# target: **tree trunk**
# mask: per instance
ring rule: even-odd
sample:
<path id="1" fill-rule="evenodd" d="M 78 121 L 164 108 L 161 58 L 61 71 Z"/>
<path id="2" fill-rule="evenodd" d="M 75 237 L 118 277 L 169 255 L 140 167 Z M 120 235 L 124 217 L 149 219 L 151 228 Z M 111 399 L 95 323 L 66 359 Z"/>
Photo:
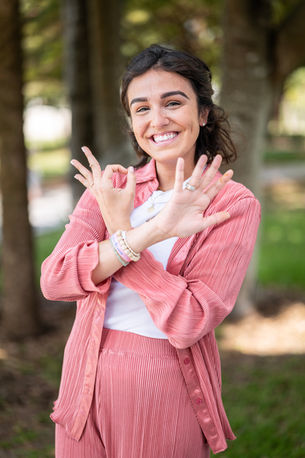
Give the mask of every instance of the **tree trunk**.
<path id="1" fill-rule="evenodd" d="M 3 233 L 2 256 L 3 278 L 3 301 L 2 314 L 4 331 L 12 338 L 21 338 L 34 335 L 40 330 L 40 324 L 35 286 L 31 229 L 28 216 L 26 152 L 25 151 L 23 132 L 22 62 L 21 39 L 21 29 L 18 0 L 13 0 L 0 3 L 0 139 L 1 175 L 1 181 L 3 216 Z"/>
<path id="2" fill-rule="evenodd" d="M 92 100 L 91 79 L 89 60 L 88 17 L 88 11 L 87 2 L 80 0 L 65 0 L 63 6 L 64 37 L 65 45 L 65 69 L 68 94 L 72 115 L 71 153 L 73 158 L 77 159 L 86 166 L 88 166 L 87 160 L 81 150 L 82 145 L 89 146 L 94 152 L 96 148 L 96 143 L 94 137 Z M 84 190 L 84 186 L 79 182 L 73 178 L 76 171 L 75 167 L 71 167 L 71 175 L 72 189 L 74 204 L 76 204 Z"/>
<path id="3" fill-rule="evenodd" d="M 124 165 L 129 164 L 132 157 L 131 148 L 127 136 L 124 132 L 124 126 L 125 124 L 120 103 L 119 90 L 122 67 L 122 58 L 120 48 L 121 41 L 120 32 L 120 25 L 123 4 L 122 0 L 114 0 L 110 2 L 107 0 L 90 0 L 90 19 L 91 57 L 92 85 L 94 93 L 94 123 L 95 135 L 97 146 L 96 154 L 100 159 L 102 167 L 109 163 L 120 163 Z"/>
<path id="4" fill-rule="evenodd" d="M 227 0 L 225 6 L 224 29 L 223 72 L 221 98 L 221 104 L 228 113 L 233 131 L 233 135 L 239 157 L 234 167 L 236 180 L 241 182 L 251 189 L 258 198 L 260 198 L 260 174 L 262 163 L 262 153 L 271 106 L 272 96 L 269 42 L 270 30 L 269 28 L 271 13 L 269 0 Z M 253 308 L 251 297 L 255 286 L 256 272 L 256 253 L 250 266 L 235 309 L 237 315 L 245 314 Z"/>

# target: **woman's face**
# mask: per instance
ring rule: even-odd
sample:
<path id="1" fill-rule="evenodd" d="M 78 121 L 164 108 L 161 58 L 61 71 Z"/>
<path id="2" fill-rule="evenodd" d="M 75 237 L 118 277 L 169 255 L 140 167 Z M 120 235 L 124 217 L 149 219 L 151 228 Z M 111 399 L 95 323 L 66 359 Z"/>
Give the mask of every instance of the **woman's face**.
<path id="1" fill-rule="evenodd" d="M 184 158 L 186 168 L 193 169 L 196 142 L 199 132 L 201 123 L 207 119 L 207 112 L 199 114 L 196 95 L 189 80 L 176 73 L 165 71 L 161 69 L 150 69 L 145 73 L 133 79 L 129 85 L 127 94 L 133 132 L 140 147 L 158 163 L 174 167 L 179 156 Z"/>

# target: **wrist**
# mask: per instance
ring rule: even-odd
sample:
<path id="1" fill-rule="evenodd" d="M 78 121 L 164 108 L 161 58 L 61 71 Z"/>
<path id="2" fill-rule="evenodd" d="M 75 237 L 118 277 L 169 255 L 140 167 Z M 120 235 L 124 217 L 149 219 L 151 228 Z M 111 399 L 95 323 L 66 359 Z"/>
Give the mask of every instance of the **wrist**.
<path id="1" fill-rule="evenodd" d="M 123 221 L 121 222 L 116 222 L 109 225 L 109 227 L 107 227 L 109 234 L 111 235 L 120 230 L 128 231 L 132 229 L 132 227 L 130 223 L 130 221 Z"/>
<path id="2" fill-rule="evenodd" d="M 159 231 L 153 220 L 149 220 L 151 221 L 146 222 L 141 225 L 131 229 L 126 232 L 126 236 L 129 244 L 133 250 L 137 252 L 141 252 L 149 247 L 154 244 L 163 240 L 167 238 Z"/>

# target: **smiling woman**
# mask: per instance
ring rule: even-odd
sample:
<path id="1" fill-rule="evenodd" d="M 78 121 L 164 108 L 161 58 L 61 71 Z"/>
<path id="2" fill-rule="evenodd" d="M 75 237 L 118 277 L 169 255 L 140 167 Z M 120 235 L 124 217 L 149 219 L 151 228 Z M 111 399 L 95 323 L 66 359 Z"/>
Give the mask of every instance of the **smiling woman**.
<path id="1" fill-rule="evenodd" d="M 205 125 L 208 117 L 208 107 L 199 110 L 196 95 L 189 80 L 173 72 L 168 72 L 161 69 L 152 69 L 134 78 L 129 85 L 127 93 L 133 133 L 140 148 L 156 161 L 156 168 L 159 179 L 159 189 L 164 190 L 173 188 L 175 179 L 175 165 L 179 157 L 184 158 L 184 170 L 187 177 L 190 177 L 195 166 L 195 157 L 196 141 L 198 137 L 201 125 Z M 138 98 L 137 94 L 144 94 Z"/>
<path id="2" fill-rule="evenodd" d="M 211 73 L 199 58 L 153 44 L 132 60 L 123 77 L 121 95 L 123 105 L 130 120 L 132 139 L 141 160 L 136 170 L 116 164 L 107 166 L 103 172 L 91 151 L 83 146 L 90 168 L 85 167 L 75 160 L 71 163 L 79 170 L 75 177 L 87 188 L 70 218 L 70 222 L 54 250 L 42 265 L 41 287 L 46 297 L 55 300 L 78 301 L 76 318 L 65 352 L 60 392 L 51 417 L 56 424 L 56 457 L 165 458 L 207 458 L 210 450 L 217 454 L 227 448 L 226 439 L 234 439 L 221 399 L 220 362 L 214 334 L 214 330 L 232 310 L 253 251 L 260 215 L 259 203 L 248 189 L 232 180 L 233 171 L 229 170 L 223 175 L 218 171 L 223 158 L 227 163 L 235 157 L 235 150 L 230 137 L 224 112 L 212 102 Z"/>

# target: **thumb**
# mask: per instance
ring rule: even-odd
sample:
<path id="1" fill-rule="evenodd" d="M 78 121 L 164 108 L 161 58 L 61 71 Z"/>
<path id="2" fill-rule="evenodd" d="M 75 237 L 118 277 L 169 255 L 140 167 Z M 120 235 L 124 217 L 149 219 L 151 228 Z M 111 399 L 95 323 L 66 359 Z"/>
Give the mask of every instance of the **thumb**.
<path id="1" fill-rule="evenodd" d="M 136 178 L 135 172 L 134 171 L 134 167 L 130 166 L 131 167 L 128 167 L 127 181 L 126 186 L 126 190 L 127 190 L 133 193 L 135 192 Z"/>

